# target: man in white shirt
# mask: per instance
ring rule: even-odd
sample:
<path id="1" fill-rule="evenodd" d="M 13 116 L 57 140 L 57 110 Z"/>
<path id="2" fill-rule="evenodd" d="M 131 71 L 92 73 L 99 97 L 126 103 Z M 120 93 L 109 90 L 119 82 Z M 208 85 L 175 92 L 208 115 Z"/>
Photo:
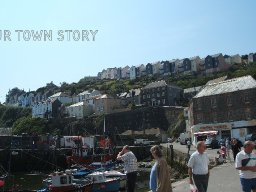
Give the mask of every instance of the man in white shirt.
<path id="1" fill-rule="evenodd" d="M 197 151 L 194 152 L 191 156 L 188 162 L 188 168 L 189 180 L 190 184 L 194 184 L 197 188 L 198 192 L 206 192 L 208 187 L 209 173 L 209 160 L 208 156 L 205 151 L 206 147 L 205 143 L 203 141 L 199 141 L 197 144 Z"/>
<path id="2" fill-rule="evenodd" d="M 235 162 L 235 166 L 239 171 L 240 179 L 242 187 L 243 192 L 252 192 L 250 191 L 256 192 L 256 155 L 253 151 L 255 145 L 254 142 L 250 141 L 246 141 L 244 144 L 244 150 L 241 151 L 237 154 Z"/>
<path id="3" fill-rule="evenodd" d="M 134 192 L 135 188 L 135 186 L 137 178 L 137 168 L 138 170 L 137 163 L 137 159 L 135 155 L 130 150 L 128 145 L 127 145 L 123 147 L 122 151 L 118 153 L 117 158 L 117 160 L 122 160 L 124 163 L 124 170 L 126 174 L 127 178 L 127 192 Z"/>

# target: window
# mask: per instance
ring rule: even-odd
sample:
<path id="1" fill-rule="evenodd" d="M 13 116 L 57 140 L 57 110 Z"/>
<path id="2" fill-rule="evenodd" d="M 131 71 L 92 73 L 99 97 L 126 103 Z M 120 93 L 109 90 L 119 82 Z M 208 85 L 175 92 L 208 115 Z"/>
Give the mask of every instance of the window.
<path id="1" fill-rule="evenodd" d="M 227 98 L 227 104 L 228 106 L 232 106 L 232 99 L 230 95 L 228 95 Z"/>
<path id="2" fill-rule="evenodd" d="M 246 109 L 245 114 L 245 119 L 247 120 L 251 120 L 252 118 L 251 117 L 251 113 L 249 109 Z"/>
<path id="3" fill-rule="evenodd" d="M 198 99 L 197 102 L 197 106 L 198 110 L 201 110 L 202 108 L 202 103 L 200 99 Z"/>
<path id="4" fill-rule="evenodd" d="M 162 99 L 162 102 L 164 106 L 165 104 L 165 99 Z"/>
<path id="5" fill-rule="evenodd" d="M 197 113 L 197 119 L 198 123 L 202 122 L 203 118 L 203 115 L 199 113 L 198 115 Z"/>
<path id="6" fill-rule="evenodd" d="M 143 95 L 143 99 L 146 99 L 146 95 Z"/>
<path id="7" fill-rule="evenodd" d="M 61 178 L 60 176 L 60 183 L 63 184 L 67 184 L 67 180 L 66 176 L 62 176 Z"/>
<path id="8" fill-rule="evenodd" d="M 244 103 L 250 103 L 249 100 L 249 95 L 250 94 L 246 93 L 244 95 Z"/>
<path id="9" fill-rule="evenodd" d="M 160 93 L 157 93 L 157 97 L 160 97 Z"/>
<path id="10" fill-rule="evenodd" d="M 211 100 L 211 106 L 214 108 L 216 108 L 217 104 L 216 97 L 212 97 Z"/>
<path id="11" fill-rule="evenodd" d="M 233 121 L 234 119 L 233 115 L 233 111 L 228 111 L 228 119 L 229 121 Z"/>
<path id="12" fill-rule="evenodd" d="M 165 96 L 165 91 L 163 91 L 162 94 L 162 96 Z"/>
<path id="13" fill-rule="evenodd" d="M 217 122 L 217 114 L 218 113 L 214 112 L 212 113 L 213 121 L 213 122 Z"/>
<path id="14" fill-rule="evenodd" d="M 159 106 L 161 103 L 161 101 L 160 100 L 157 101 L 158 103 Z"/>

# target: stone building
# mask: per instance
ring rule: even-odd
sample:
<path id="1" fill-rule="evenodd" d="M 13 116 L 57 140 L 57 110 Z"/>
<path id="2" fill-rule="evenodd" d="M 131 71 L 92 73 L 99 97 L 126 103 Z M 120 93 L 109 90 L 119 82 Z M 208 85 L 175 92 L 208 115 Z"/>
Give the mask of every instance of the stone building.
<path id="1" fill-rule="evenodd" d="M 145 106 L 175 106 L 179 105 L 181 97 L 182 97 L 183 93 L 183 89 L 173 85 L 169 85 L 163 80 L 159 81 L 158 81 L 150 83 L 141 89 L 141 104 Z"/>
<path id="2" fill-rule="evenodd" d="M 256 131 L 256 81 L 250 76 L 245 76 L 237 78 L 221 81 L 217 83 L 208 84 L 194 97 L 193 97 L 189 107 L 189 122 L 191 129 L 192 135 L 197 135 L 200 131 L 200 135 L 207 137 L 207 133 L 207 132 L 211 131 L 215 131 L 217 139 L 228 137 L 234 137 L 244 141 L 247 134 L 251 133 Z M 206 133 L 204 136 L 203 132 Z M 196 140 L 196 137 L 193 138 Z"/>

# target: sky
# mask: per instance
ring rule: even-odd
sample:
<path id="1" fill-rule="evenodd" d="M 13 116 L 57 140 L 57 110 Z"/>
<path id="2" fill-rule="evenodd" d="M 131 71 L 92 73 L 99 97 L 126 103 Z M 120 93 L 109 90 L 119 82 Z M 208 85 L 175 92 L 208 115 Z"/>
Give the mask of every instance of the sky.
<path id="1" fill-rule="evenodd" d="M 76 82 L 86 76 L 95 76 L 104 69 L 114 67 L 136 66 L 163 60 L 180 59 L 187 57 L 200 56 L 201 58 L 218 53 L 233 55 L 238 54 L 242 55 L 256 52 L 256 18 L 254 11 L 256 4 L 255 0 L 240 1 L 228 0 L 164 0 L 160 1 L 146 0 L 90 0 L 76 0 L 68 1 L 62 0 L 58 1 L 48 0 L 41 1 L 37 0 L 9 0 L 1 2 L 0 9 L 0 69 L 1 73 L 0 88 L 0 102 L 4 103 L 6 95 L 10 89 L 17 87 L 26 91 L 35 91 L 51 82 L 58 86 L 63 82 L 69 83 Z M 35 31 L 42 31 L 49 35 L 39 39 Z"/>

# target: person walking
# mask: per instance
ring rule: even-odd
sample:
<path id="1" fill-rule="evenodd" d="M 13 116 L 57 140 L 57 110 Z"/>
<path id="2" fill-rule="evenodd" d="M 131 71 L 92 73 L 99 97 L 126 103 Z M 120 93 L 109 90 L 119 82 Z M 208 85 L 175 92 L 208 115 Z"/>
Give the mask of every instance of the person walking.
<path id="1" fill-rule="evenodd" d="M 191 142 L 190 137 L 187 141 L 187 144 L 186 142 L 188 150 L 188 154 L 189 154 L 191 146 Z"/>
<path id="2" fill-rule="evenodd" d="M 243 192 L 256 192 L 256 155 L 253 151 L 255 145 L 254 142 L 250 141 L 246 141 L 244 144 L 244 150 L 240 151 L 236 156 L 235 165 L 236 169 L 238 169 L 239 170 L 240 180 Z"/>
<path id="3" fill-rule="evenodd" d="M 151 170 L 150 177 L 150 181 L 149 183 L 151 192 L 172 192 L 171 180 L 170 175 L 169 168 L 167 163 L 163 156 L 162 152 L 159 146 L 157 145 L 151 147 L 150 151 L 152 155 L 155 160 L 155 163 Z"/>
<path id="4" fill-rule="evenodd" d="M 241 150 L 241 147 L 237 140 L 238 139 L 233 138 L 232 140 L 231 147 L 233 154 L 233 158 L 235 162 L 236 156 Z"/>
<path id="5" fill-rule="evenodd" d="M 197 144 L 197 151 L 194 152 L 191 156 L 188 162 L 188 166 L 189 182 L 191 185 L 195 185 L 198 191 L 199 192 L 206 192 L 208 187 L 209 173 L 209 158 L 206 152 L 205 153 L 206 146 L 204 142 L 203 141 L 199 141 Z"/>
<path id="6" fill-rule="evenodd" d="M 135 188 L 135 186 L 137 178 L 137 172 L 138 168 L 137 163 L 137 159 L 133 152 L 131 151 L 128 145 L 125 145 L 122 150 L 122 151 L 118 153 L 117 158 L 117 160 L 122 160 L 124 163 L 124 170 L 126 174 L 127 178 L 127 192 L 134 192 Z"/>
<path id="7" fill-rule="evenodd" d="M 225 142 L 226 152 L 227 158 L 230 159 L 230 154 L 229 153 L 230 147 L 230 143 L 229 138 L 226 138 Z"/>

